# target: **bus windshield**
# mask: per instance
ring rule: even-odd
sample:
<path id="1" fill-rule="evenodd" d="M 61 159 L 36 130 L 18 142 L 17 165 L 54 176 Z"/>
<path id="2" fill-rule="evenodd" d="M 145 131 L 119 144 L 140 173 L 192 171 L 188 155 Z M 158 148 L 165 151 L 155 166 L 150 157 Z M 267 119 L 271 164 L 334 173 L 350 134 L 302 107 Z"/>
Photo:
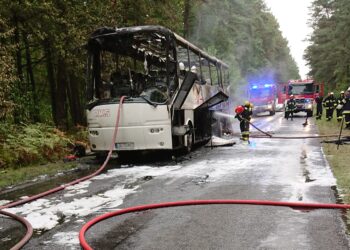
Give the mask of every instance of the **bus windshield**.
<path id="1" fill-rule="evenodd" d="M 174 87 L 176 79 L 176 65 L 173 50 L 165 35 L 156 31 L 152 32 L 139 30 L 132 32 L 122 32 L 118 33 L 114 31 L 110 34 L 106 34 L 91 38 L 88 45 L 89 55 L 89 61 L 88 72 L 89 80 L 88 97 L 90 101 L 102 100 L 107 101 L 114 101 L 118 99 L 122 96 L 126 96 L 136 99 L 143 99 L 152 103 L 166 103 L 173 93 L 170 90 L 169 86 Z"/>
<path id="2" fill-rule="evenodd" d="M 314 92 L 313 85 L 314 84 L 291 84 L 293 85 L 289 85 L 289 94 L 297 95 L 308 94 L 312 94 Z"/>

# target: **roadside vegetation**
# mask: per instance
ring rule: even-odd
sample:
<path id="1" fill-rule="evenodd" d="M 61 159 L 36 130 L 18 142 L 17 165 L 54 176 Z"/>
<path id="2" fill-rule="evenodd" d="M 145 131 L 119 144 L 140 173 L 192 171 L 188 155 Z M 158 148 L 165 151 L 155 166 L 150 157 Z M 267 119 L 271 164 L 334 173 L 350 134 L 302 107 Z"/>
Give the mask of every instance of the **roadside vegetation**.
<path id="1" fill-rule="evenodd" d="M 338 190 L 344 203 L 350 204 L 350 170 L 349 166 L 350 160 L 350 145 L 339 145 L 339 150 L 336 143 L 323 143 L 322 145 L 325 154 L 333 172 L 333 173 L 337 180 Z M 340 124 L 334 118 L 330 121 L 327 121 L 324 119 L 316 121 L 321 135 L 335 134 L 339 134 L 340 130 Z M 350 130 L 343 130 L 343 135 L 350 136 Z M 332 140 L 338 139 L 333 137 L 326 140 Z"/>
<path id="2" fill-rule="evenodd" d="M 34 124 L 25 124 L 0 127 L 0 189 L 6 186 L 17 184 L 24 181 L 29 180 L 39 175 L 45 174 L 50 175 L 74 167 L 76 164 L 64 164 L 62 160 L 73 151 L 75 144 L 85 144 L 86 138 L 86 134 L 84 128 L 80 128 L 70 132 L 63 132 L 51 126 L 40 123 Z"/>

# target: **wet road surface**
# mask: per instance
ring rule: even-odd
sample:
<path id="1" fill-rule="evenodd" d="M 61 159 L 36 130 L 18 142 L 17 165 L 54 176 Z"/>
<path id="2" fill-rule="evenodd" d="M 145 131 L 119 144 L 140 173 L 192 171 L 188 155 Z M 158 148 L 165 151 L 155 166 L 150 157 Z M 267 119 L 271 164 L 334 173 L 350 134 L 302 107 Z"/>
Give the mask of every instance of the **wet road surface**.
<path id="1" fill-rule="evenodd" d="M 261 200 L 336 203 L 336 197 L 334 192 L 336 183 L 325 159 L 318 139 L 289 140 L 260 138 L 251 140 L 249 145 L 237 140 L 237 144 L 231 147 L 212 148 L 202 147 L 188 155 L 179 157 L 175 160 L 165 159 L 153 163 L 148 160 L 137 161 L 132 164 L 121 164 L 114 160 L 106 172 L 90 180 L 43 199 L 11 209 L 6 210 L 21 215 L 31 222 L 35 230 L 35 235 L 23 249 L 79 249 L 78 233 L 81 227 L 90 219 L 107 212 L 122 208 L 138 205 L 183 200 L 206 199 L 257 199 Z M 211 205 L 207 206 L 175 207 L 136 213 L 109 219 L 98 224 L 87 232 L 87 241 L 96 249 L 350 249 L 343 218 L 343 210 L 300 210 L 282 207 L 239 205 Z M 289 122 L 282 118 L 282 113 L 278 113 L 274 116 L 261 116 L 254 119 L 254 124 L 266 131 L 273 131 L 275 135 L 297 136 L 318 134 L 312 118 L 307 127 L 301 126 L 305 119 L 302 115 Z M 15 238 L 14 229 L 18 229 L 18 224 L 0 216 L 0 245 L 5 245 Z M 5 203 L 5 198 L 0 195 L 0 202 Z M 7 193 L 6 200 L 11 200 L 11 195 Z"/>

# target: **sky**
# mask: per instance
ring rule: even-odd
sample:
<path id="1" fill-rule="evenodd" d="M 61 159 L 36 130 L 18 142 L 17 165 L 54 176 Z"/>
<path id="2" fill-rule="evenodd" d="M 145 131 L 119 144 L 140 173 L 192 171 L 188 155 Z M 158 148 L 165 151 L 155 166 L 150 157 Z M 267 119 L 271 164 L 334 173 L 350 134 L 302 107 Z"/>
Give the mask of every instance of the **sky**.
<path id="1" fill-rule="evenodd" d="M 270 9 L 272 13 L 276 18 L 279 23 L 283 36 L 288 40 L 289 47 L 292 55 L 297 64 L 301 78 L 305 79 L 309 69 L 305 64 L 307 63 L 303 58 L 304 51 L 308 44 L 305 40 L 311 33 L 312 29 L 308 25 L 308 21 L 310 18 L 309 6 L 311 6 L 312 0 L 265 0 L 266 5 Z"/>

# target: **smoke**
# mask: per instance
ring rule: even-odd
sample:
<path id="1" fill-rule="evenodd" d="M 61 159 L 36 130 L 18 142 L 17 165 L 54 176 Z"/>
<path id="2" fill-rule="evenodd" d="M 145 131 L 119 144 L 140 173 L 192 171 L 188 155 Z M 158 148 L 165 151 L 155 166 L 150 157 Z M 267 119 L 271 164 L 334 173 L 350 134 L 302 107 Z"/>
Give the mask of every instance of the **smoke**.
<path id="1" fill-rule="evenodd" d="M 248 83 L 258 81 L 267 81 L 271 83 L 283 82 L 297 77 L 292 66 L 293 60 L 290 55 L 287 43 L 282 36 L 274 17 L 266 8 L 262 1 L 258 0 L 251 1 L 231 0 L 223 1 L 193 1 L 191 8 L 192 13 L 191 28 L 189 40 L 212 55 L 225 62 L 230 66 L 230 91 L 232 98 L 231 102 L 233 106 L 244 102 L 248 97 Z M 264 19 L 267 23 L 260 23 Z"/>

